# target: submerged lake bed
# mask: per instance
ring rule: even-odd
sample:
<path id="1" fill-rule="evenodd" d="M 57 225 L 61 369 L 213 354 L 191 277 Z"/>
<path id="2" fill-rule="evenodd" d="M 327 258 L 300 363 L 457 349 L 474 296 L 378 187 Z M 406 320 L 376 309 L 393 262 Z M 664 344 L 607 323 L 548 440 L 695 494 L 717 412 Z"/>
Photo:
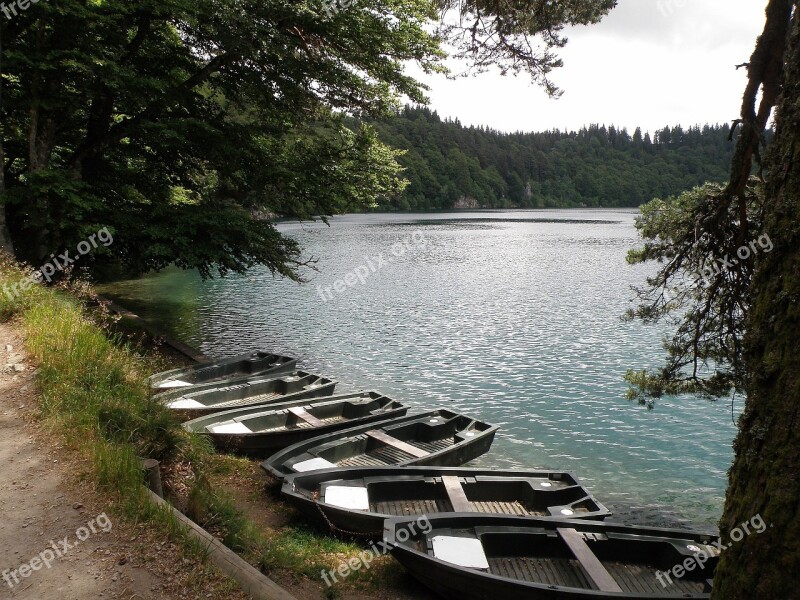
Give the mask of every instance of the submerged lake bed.
<path id="1" fill-rule="evenodd" d="M 668 330 L 620 321 L 635 297 L 629 286 L 643 284 L 648 268 L 626 264 L 625 253 L 640 243 L 634 226 L 635 210 L 553 210 L 351 215 L 331 219 L 331 225 L 282 223 L 279 228 L 299 241 L 307 257 L 317 258 L 316 271 L 304 270 L 305 284 L 274 278 L 266 269 L 204 282 L 196 273 L 174 270 L 104 286 L 99 290 L 207 355 L 222 357 L 260 349 L 298 357 L 302 368 L 340 381 L 337 392 L 376 389 L 421 411 L 444 407 L 502 426 L 490 452 L 472 463 L 480 467 L 539 468 L 574 471 L 603 503 L 623 516 L 638 510 L 644 521 L 656 524 L 683 520 L 711 526 L 720 518 L 735 432 L 730 404 L 689 397 L 659 399 L 653 411 L 626 400 L 625 370 L 660 366 L 664 356 L 661 339 Z"/>

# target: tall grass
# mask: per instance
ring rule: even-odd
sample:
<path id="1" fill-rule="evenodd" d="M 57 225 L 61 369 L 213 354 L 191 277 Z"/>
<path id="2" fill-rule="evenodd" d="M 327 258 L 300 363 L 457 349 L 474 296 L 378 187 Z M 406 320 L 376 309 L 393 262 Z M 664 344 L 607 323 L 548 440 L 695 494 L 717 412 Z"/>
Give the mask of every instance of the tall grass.
<path id="1" fill-rule="evenodd" d="M 17 319 L 24 329 L 27 349 L 39 366 L 38 381 L 42 393 L 38 408 L 41 421 L 89 461 L 94 479 L 105 494 L 105 499 L 131 521 L 148 521 L 181 542 L 186 553 L 203 558 L 207 549 L 187 535 L 185 527 L 165 508 L 151 504 L 145 486 L 140 458 L 181 459 L 191 463 L 196 474 L 188 499 L 188 516 L 218 534 L 228 546 L 248 557 L 265 572 L 282 571 L 319 580 L 320 571 L 335 569 L 343 559 L 359 554 L 360 546 L 317 535 L 304 526 L 289 526 L 274 530 L 257 528 L 225 494 L 211 489 L 206 475 L 235 468 L 235 460 L 212 456 L 213 448 L 206 438 L 188 435 L 167 408 L 150 398 L 146 377 L 159 368 L 153 359 L 135 353 L 85 309 L 76 290 L 63 290 L 35 285 L 13 297 L 3 293 L 3 285 L 13 286 L 26 276 L 20 267 L 0 257 L 0 320 Z M 392 578 L 385 559 L 377 559 L 372 569 L 354 573 L 347 585 L 377 587 Z M 327 594 L 334 598 L 340 589 L 338 585 Z"/>
<path id="2" fill-rule="evenodd" d="M 76 295 L 65 290 L 34 285 L 18 294 L 3 293 L 26 277 L 20 267 L 7 260 L 0 261 L 0 319 L 18 319 L 24 330 L 27 350 L 39 367 L 37 381 L 41 389 L 41 399 L 38 405 L 39 416 L 45 425 L 91 462 L 97 483 L 127 516 L 137 519 L 154 517 L 144 488 L 140 458 L 168 459 L 183 453 L 190 455 L 205 452 L 182 429 L 179 422 L 164 406 L 150 398 L 145 380 L 153 367 L 148 359 L 137 354 L 92 318 Z"/>
<path id="3" fill-rule="evenodd" d="M 277 572 L 289 573 L 296 580 L 303 577 L 320 582 L 322 572 L 334 571 L 352 557 L 358 557 L 365 549 L 358 543 L 322 535 L 304 523 L 293 523 L 277 528 L 256 526 L 225 494 L 212 490 L 205 477 L 199 477 L 191 490 L 187 512 L 190 517 L 221 538 L 224 544 L 245 556 L 263 572 L 269 574 Z M 378 557 L 367 568 L 355 571 L 344 581 L 336 583 L 326 593 L 326 597 L 336 598 L 347 588 L 366 589 L 375 589 L 396 583 L 397 570 L 389 557 Z"/>

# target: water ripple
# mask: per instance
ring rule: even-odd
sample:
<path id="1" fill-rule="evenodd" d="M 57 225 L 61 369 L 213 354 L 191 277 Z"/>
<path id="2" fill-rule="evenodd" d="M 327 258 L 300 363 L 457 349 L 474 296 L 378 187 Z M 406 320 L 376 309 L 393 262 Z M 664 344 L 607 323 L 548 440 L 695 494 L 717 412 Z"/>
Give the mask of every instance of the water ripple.
<path id="1" fill-rule="evenodd" d="M 502 212 L 448 215 L 378 215 L 333 218 L 331 226 L 286 224 L 281 227 L 299 240 L 309 254 L 321 258 L 307 286 L 275 279 L 267 272 L 200 283 L 196 275 L 174 271 L 112 286 L 103 290 L 211 355 L 222 356 L 263 348 L 298 356 L 304 368 L 341 379 L 340 389 L 375 388 L 408 401 L 414 408 L 431 409 L 440 405 L 503 425 L 492 451 L 474 464 L 502 468 L 533 467 L 562 468 L 576 471 L 599 496 L 612 505 L 672 506 L 678 515 L 709 524 L 720 517 L 734 431 L 728 405 L 689 398 L 663 399 L 652 412 L 624 401 L 626 369 L 656 366 L 662 361 L 661 330 L 619 320 L 631 301 L 630 285 L 641 284 L 648 270 L 625 264 L 626 250 L 637 244 L 632 211 L 578 211 Z M 320 292 L 380 255 L 392 258 L 386 266 L 331 299 Z M 412 243 L 402 256 L 392 256 L 392 245 L 416 233 L 424 237 L 424 247 Z"/>

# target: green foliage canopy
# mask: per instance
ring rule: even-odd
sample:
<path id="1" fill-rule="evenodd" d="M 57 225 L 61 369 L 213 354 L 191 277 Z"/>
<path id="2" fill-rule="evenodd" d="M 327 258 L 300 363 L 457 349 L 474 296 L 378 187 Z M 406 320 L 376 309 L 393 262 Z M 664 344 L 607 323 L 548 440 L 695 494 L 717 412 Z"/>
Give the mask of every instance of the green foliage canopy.
<path id="1" fill-rule="evenodd" d="M 399 97 L 424 103 L 424 87 L 404 72 L 406 63 L 415 63 L 428 73 L 442 72 L 441 16 L 454 8 L 428 0 L 359 0 L 334 6 L 327 0 L 144 0 L 140 2 L 53 0 L 34 4 L 11 19 L 1 18 L 0 192 L 7 224 L 19 257 L 39 265 L 49 254 L 71 247 L 105 225 L 115 237 L 113 246 L 90 255 L 96 266 L 116 264 L 132 275 L 174 264 L 197 269 L 203 274 L 240 272 L 259 263 L 284 276 L 299 278 L 300 250 L 293 241 L 280 235 L 265 215 L 311 218 L 371 206 L 377 198 L 394 196 L 404 188 L 396 153 L 380 141 L 368 123 L 352 130 L 344 125 L 343 115 L 376 118 L 397 110 Z M 558 49 L 565 40 L 552 36 L 565 24 L 596 21 L 615 4 L 609 1 L 570 0 L 568 10 L 551 8 L 557 3 L 529 0 L 511 5 L 479 2 L 461 6 L 462 15 L 480 15 L 487 31 L 476 25 L 472 32 L 484 38 L 472 59 L 479 65 L 523 65 L 533 78 L 548 87 L 540 75 L 556 66 L 556 57 L 535 52 L 533 38 L 539 36 L 543 49 Z"/>
<path id="2" fill-rule="evenodd" d="M 659 265 L 657 274 L 647 280 L 647 287 L 636 290 L 641 304 L 627 316 L 649 322 L 667 319 L 676 329 L 672 338 L 666 342 L 667 362 L 658 372 L 630 371 L 626 377 L 633 386 L 629 395 L 650 403 L 662 394 L 697 393 L 712 397 L 727 395 L 732 391 L 747 391 L 759 378 L 752 378 L 752 365 L 747 365 L 747 338 L 745 327 L 754 299 L 753 283 L 754 275 L 773 246 L 767 223 L 769 214 L 780 201 L 765 199 L 764 183 L 772 176 L 779 180 L 782 175 L 775 175 L 775 164 L 785 165 L 773 160 L 771 173 L 766 172 L 761 159 L 763 149 L 771 149 L 772 137 L 767 129 L 772 110 L 780 95 L 782 72 L 792 63 L 784 61 L 791 19 L 799 17 L 791 0 L 770 0 L 766 10 L 766 22 L 747 67 L 748 81 L 743 98 L 740 119 L 735 120 L 731 138 L 736 140 L 729 174 L 724 185 L 708 185 L 664 201 L 657 200 L 644 207 L 637 225 L 645 241 L 644 247 L 630 253 L 628 259 L 634 263 L 655 262 Z"/>
<path id="3" fill-rule="evenodd" d="M 402 188 L 394 153 L 379 142 L 368 125 L 351 132 L 333 112 L 345 110 L 377 115 L 393 107 L 398 94 L 423 100 L 423 87 L 403 73 L 403 61 L 411 60 L 436 71 L 441 54 L 436 40 L 421 28 L 431 16 L 424 4 L 390 0 L 370 10 L 341 11 L 329 19 L 314 3 L 235 1 L 81 2 L 56 0 L 36 6 L 3 25 L 3 137 L 7 217 L 20 256 L 36 261 L 59 248 L 71 246 L 104 224 L 111 224 L 116 242 L 109 250 L 130 272 L 143 272 L 173 263 L 209 274 L 214 266 L 220 273 L 243 270 L 259 263 L 290 277 L 296 276 L 299 250 L 293 242 L 280 236 L 268 221 L 254 217 L 265 212 L 302 216 L 331 214 L 371 201 L 375 193 L 392 193 Z"/>
<path id="4" fill-rule="evenodd" d="M 713 125 L 663 128 L 650 134 L 637 129 L 632 133 L 612 126 L 592 125 L 576 131 L 548 131 L 536 133 L 503 133 L 482 127 L 465 127 L 456 121 L 442 120 L 437 113 L 418 107 L 407 107 L 396 117 L 369 121 L 385 144 L 406 151 L 398 159 L 410 184 L 400 195 L 379 201 L 380 209 L 450 209 L 458 199 L 468 199 L 481 208 L 605 207 L 638 206 L 654 198 L 671 196 L 709 181 L 720 181 L 727 177 L 734 146 L 729 142 L 730 127 Z"/>
<path id="5" fill-rule="evenodd" d="M 524 72 L 535 82 L 541 84 L 550 96 L 559 96 L 561 92 L 548 76 L 553 69 L 563 66 L 555 51 L 565 46 L 567 39 L 562 33 L 566 25 L 588 25 L 596 23 L 617 5 L 617 0 L 515 0 L 439 0 L 444 15 L 438 33 L 456 49 L 454 57 L 467 60 L 469 65 L 463 74 L 483 72 L 496 65 L 503 74 Z"/>
<path id="6" fill-rule="evenodd" d="M 636 226 L 645 242 L 642 247 L 629 252 L 628 261 L 633 264 L 655 262 L 660 266 L 643 287 L 634 288 L 640 303 L 625 316 L 648 323 L 667 321 L 675 331 L 664 343 L 667 354 L 666 364 L 655 372 L 631 370 L 625 377 L 632 385 L 629 396 L 644 403 L 666 394 L 696 393 L 712 398 L 743 390 L 745 367 L 743 357 L 744 317 L 751 304 L 751 283 L 757 259 L 772 250 L 772 242 L 764 227 L 764 193 L 762 184 L 754 177 L 745 191 L 747 200 L 747 230 L 753 238 L 742 240 L 739 206 L 731 204 L 723 214 L 719 210 L 719 200 L 725 189 L 723 185 L 707 184 L 675 197 L 654 200 L 642 207 Z"/>

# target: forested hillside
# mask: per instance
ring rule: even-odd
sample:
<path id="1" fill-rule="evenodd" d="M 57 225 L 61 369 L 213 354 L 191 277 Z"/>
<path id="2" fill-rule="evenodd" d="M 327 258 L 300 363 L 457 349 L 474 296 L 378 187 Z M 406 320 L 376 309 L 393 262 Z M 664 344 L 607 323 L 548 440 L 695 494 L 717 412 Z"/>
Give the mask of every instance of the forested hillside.
<path id="1" fill-rule="evenodd" d="M 733 146 L 728 140 L 729 125 L 663 129 L 652 134 L 594 125 L 576 132 L 502 133 L 481 127 L 462 127 L 458 121 L 443 120 L 429 109 L 407 107 L 396 117 L 373 122 L 382 141 L 408 152 L 398 160 L 406 168 L 405 177 L 411 182 L 400 197 L 381 202 L 379 208 L 393 210 L 482 207 L 489 208 L 506 207 L 637 206 L 654 198 L 677 194 L 707 181 L 727 181 Z"/>

